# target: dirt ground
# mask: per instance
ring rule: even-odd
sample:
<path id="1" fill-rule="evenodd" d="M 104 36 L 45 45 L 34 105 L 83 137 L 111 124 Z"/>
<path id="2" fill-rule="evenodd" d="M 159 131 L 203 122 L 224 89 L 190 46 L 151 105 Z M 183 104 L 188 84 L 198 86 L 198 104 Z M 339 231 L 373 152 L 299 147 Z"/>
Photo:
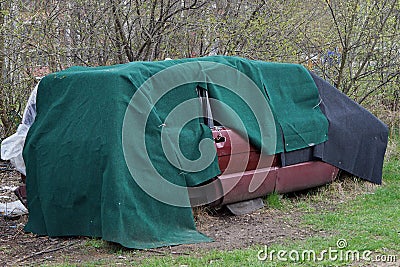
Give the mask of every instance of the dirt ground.
<path id="1" fill-rule="evenodd" d="M 137 258 L 158 255 L 183 255 L 197 251 L 214 249 L 223 250 L 229 250 L 248 247 L 255 244 L 264 245 L 287 242 L 291 240 L 305 239 L 311 236 L 326 236 L 330 234 L 318 229 L 313 229 L 303 224 L 298 211 L 283 211 L 266 207 L 254 213 L 240 216 L 233 216 L 225 209 L 209 211 L 202 209 L 195 210 L 195 217 L 198 230 L 215 240 L 215 242 L 168 247 L 143 251 L 130 250 L 130 253 L 115 253 L 119 251 L 128 251 L 117 244 L 111 244 L 98 240 L 85 237 L 61 238 L 40 237 L 24 232 L 23 228 L 28 219 L 28 214 L 12 220 L 0 217 L 0 266 L 49 265 L 66 262 L 76 265 L 81 265 L 85 262 L 92 261 L 100 261 L 111 262 L 115 265 L 123 265 L 129 261 L 129 257 Z M 1 162 L 0 177 L 0 189 L 6 186 L 17 186 L 20 181 L 18 172 L 13 171 L 5 162 Z M 11 190 L 0 190 L 0 196 L 7 197 L 6 202 L 17 200 Z M 321 209 L 330 208 L 329 203 L 319 203 Z M 0 202 L 4 202 L 3 197 Z"/>

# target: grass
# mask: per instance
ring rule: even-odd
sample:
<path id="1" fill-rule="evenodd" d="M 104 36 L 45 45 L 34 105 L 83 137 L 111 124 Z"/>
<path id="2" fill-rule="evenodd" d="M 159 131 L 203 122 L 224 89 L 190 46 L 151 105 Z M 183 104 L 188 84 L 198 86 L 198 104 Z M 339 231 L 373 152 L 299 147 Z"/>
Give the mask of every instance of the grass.
<path id="1" fill-rule="evenodd" d="M 264 199 L 264 201 L 267 205 L 270 208 L 279 209 L 283 207 L 283 204 L 281 200 L 282 198 L 282 196 L 275 192 L 270 194 Z"/>
<path id="2" fill-rule="evenodd" d="M 107 246 L 107 242 L 102 240 L 98 238 L 89 238 L 85 243 L 84 245 L 87 247 L 99 248 L 103 248 Z"/>

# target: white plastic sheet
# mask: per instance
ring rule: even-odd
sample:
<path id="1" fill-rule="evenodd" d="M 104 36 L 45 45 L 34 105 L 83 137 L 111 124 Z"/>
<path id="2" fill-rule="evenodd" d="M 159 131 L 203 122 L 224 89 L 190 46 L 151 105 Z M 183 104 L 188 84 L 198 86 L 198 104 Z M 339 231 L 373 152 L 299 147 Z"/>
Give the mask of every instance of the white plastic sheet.
<path id="1" fill-rule="evenodd" d="M 31 93 L 24 111 L 22 122 L 18 127 L 16 133 L 3 140 L 1 144 L 1 158 L 4 160 L 10 160 L 11 164 L 22 174 L 26 175 L 26 170 L 24 161 L 22 155 L 23 150 L 26 136 L 30 127 L 33 123 L 35 119 L 36 115 L 36 99 L 38 84 Z"/>
<path id="2" fill-rule="evenodd" d="M 9 216 L 11 217 L 16 216 L 23 215 L 28 213 L 28 211 L 24 205 L 19 200 L 17 201 L 6 203 L 0 203 L 0 215 L 3 216 Z"/>

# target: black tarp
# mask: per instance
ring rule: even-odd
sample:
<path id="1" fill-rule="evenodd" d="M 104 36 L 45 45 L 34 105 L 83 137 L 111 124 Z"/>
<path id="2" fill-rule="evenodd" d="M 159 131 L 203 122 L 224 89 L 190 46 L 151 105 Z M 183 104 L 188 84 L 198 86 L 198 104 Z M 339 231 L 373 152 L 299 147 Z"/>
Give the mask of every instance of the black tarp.
<path id="1" fill-rule="evenodd" d="M 368 111 L 331 85 L 313 73 L 311 73 L 319 91 L 321 99 L 320 107 L 322 111 L 326 116 L 329 122 L 328 141 L 313 147 L 290 152 L 281 153 L 282 164 L 285 166 L 316 159 L 316 158 L 335 166 L 353 175 L 377 184 L 381 184 L 382 180 L 382 173 L 383 161 L 388 139 L 388 129 L 386 125 Z"/>

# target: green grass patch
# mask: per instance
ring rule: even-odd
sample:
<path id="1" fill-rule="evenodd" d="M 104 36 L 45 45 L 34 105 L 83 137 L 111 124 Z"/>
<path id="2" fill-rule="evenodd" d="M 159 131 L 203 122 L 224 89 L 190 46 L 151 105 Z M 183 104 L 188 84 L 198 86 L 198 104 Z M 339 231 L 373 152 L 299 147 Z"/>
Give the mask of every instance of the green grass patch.
<path id="1" fill-rule="evenodd" d="M 336 238 L 346 239 L 348 245 L 348 249 L 369 250 L 382 253 L 389 252 L 394 252 L 399 253 L 400 247 L 400 161 L 396 160 L 385 163 L 384 174 L 384 185 L 375 190 L 375 192 L 361 195 L 349 202 L 338 204 L 338 209 L 334 212 L 327 212 L 308 214 L 303 218 L 306 222 L 314 227 L 336 232 Z"/>
<path id="2" fill-rule="evenodd" d="M 91 238 L 87 240 L 86 240 L 84 244 L 84 245 L 88 247 L 99 248 L 104 248 L 108 246 L 106 241 L 103 240 L 98 238 Z"/>
<path id="3" fill-rule="evenodd" d="M 283 204 L 281 200 L 282 196 L 275 192 L 273 192 L 265 197 L 264 201 L 267 205 L 269 209 L 270 208 L 279 209 L 283 207 Z"/>

